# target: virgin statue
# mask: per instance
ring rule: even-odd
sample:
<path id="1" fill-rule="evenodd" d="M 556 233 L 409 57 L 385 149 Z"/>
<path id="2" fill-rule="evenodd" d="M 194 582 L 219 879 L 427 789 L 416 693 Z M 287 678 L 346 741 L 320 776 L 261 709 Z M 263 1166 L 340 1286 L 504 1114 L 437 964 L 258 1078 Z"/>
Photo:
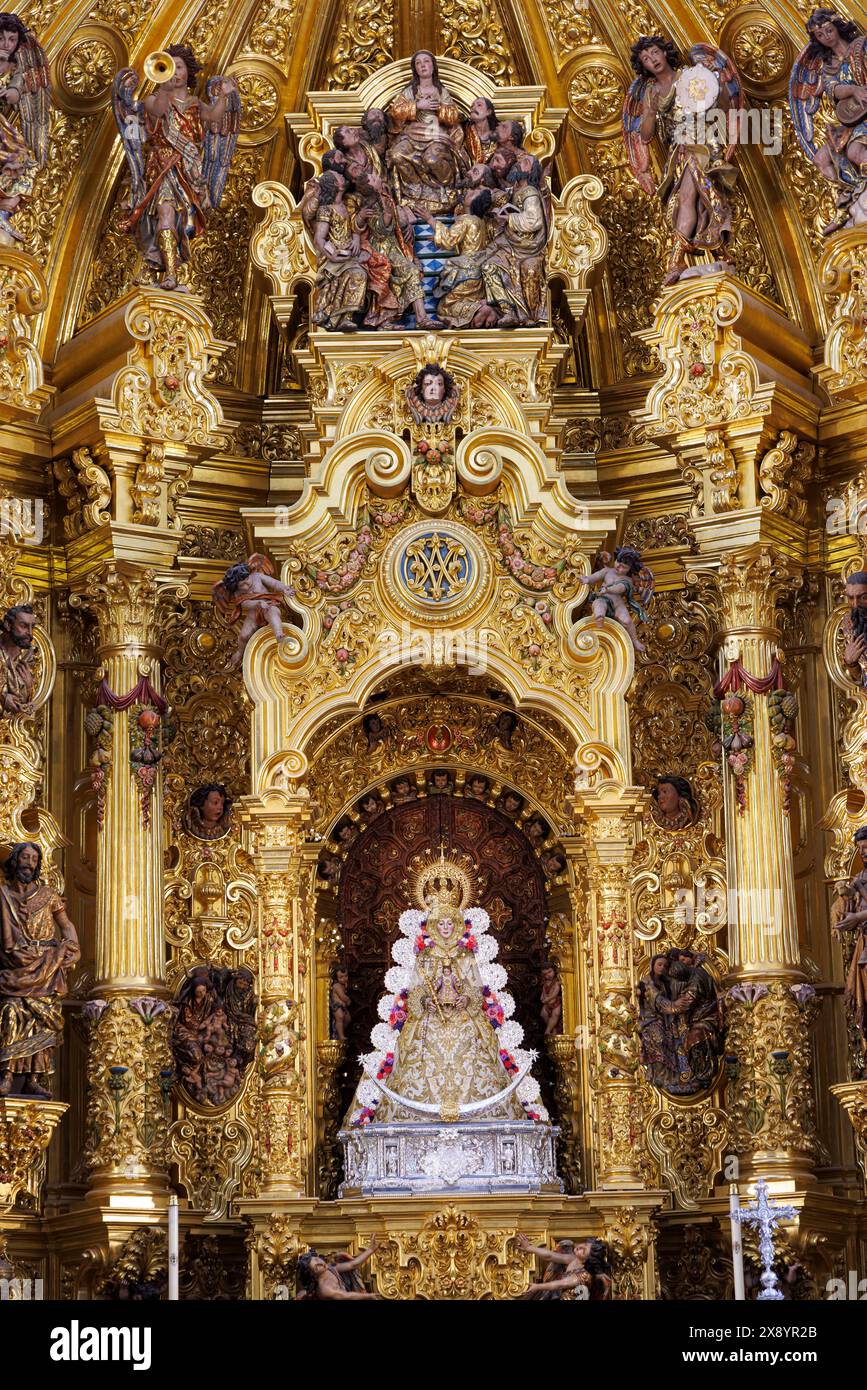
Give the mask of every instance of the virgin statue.
<path id="1" fill-rule="evenodd" d="M 412 58 L 412 81 L 393 102 L 388 113 L 397 132 L 388 150 L 387 161 L 395 182 L 397 202 L 412 206 L 420 215 L 449 213 L 455 206 L 459 181 L 471 162 L 465 147 L 459 109 L 452 95 L 440 80 L 436 59 L 428 51 L 419 51 Z"/>
<path id="2" fill-rule="evenodd" d="M 446 859 L 441 850 L 440 859 L 416 871 L 416 896 L 424 907 L 403 912 L 399 922 L 401 937 L 391 951 L 396 964 L 385 974 L 388 994 L 379 1001 L 380 1022 L 371 1033 L 374 1051 L 361 1059 L 366 1075 L 360 1083 L 348 1119 L 349 1126 L 390 1123 L 448 1120 L 548 1121 L 547 1113 L 539 1101 L 539 1083 L 529 1074 L 534 1055 L 520 1048 L 524 1030 L 512 1018 L 515 1000 L 503 990 L 507 979 L 504 967 L 492 963 L 499 947 L 488 933 L 489 919 L 483 908 L 462 906 L 471 899 L 471 874 L 456 858 Z"/>

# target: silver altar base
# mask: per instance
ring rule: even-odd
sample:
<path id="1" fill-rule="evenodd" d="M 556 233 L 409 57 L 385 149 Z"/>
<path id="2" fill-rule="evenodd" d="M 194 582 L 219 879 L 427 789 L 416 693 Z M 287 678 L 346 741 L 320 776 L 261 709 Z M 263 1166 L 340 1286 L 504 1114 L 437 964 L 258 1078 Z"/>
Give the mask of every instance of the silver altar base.
<path id="1" fill-rule="evenodd" d="M 448 1195 L 463 1193 L 522 1193 L 563 1192 L 563 1185 L 556 1174 L 554 1141 L 560 1130 L 546 1123 L 501 1120 L 458 1123 L 375 1123 L 339 1132 L 345 1159 L 345 1179 L 339 1190 L 339 1197 L 363 1196 Z"/>

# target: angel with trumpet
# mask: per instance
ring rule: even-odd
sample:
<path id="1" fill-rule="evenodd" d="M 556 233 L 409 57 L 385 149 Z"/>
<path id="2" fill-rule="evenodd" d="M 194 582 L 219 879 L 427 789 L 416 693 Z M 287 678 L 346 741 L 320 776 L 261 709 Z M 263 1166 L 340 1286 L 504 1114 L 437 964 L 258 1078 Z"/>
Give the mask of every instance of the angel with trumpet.
<path id="1" fill-rule="evenodd" d="M 206 83 L 206 102 L 195 93 L 200 67 L 189 45 L 175 44 L 145 61 L 145 74 L 158 84 L 156 92 L 139 100 L 134 96 L 140 79 L 134 69 L 124 67 L 115 77 L 112 92 L 113 108 L 130 172 L 131 186 L 127 228 L 135 237 L 147 264 L 160 275 L 160 286 L 167 290 L 183 289 L 178 280 L 179 265 L 190 260 L 190 241 L 204 230 L 210 211 L 220 206 L 238 137 L 241 107 L 236 80 L 216 75 Z"/>

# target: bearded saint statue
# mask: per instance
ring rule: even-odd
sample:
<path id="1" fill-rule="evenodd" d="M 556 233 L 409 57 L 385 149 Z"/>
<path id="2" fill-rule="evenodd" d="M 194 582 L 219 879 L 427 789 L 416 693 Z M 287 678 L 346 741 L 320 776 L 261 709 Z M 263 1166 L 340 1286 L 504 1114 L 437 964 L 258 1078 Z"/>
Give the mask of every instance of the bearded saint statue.
<path id="1" fill-rule="evenodd" d="M 539 1101 L 540 1087 L 529 1071 L 534 1055 L 520 1048 L 524 1030 L 512 1019 L 514 1000 L 504 989 L 507 979 L 503 966 L 492 964 L 498 945 L 488 933 L 489 916 L 482 908 L 462 906 L 470 900 L 473 879 L 457 858 L 446 859 L 443 853 L 416 874 L 417 898 L 424 906 L 403 912 L 399 922 L 401 937 L 391 951 L 397 964 L 385 974 L 387 993 L 379 1002 L 380 1023 L 371 1032 L 375 1051 L 362 1059 L 365 1073 L 348 1116 L 349 1126 L 431 1120 L 547 1120 L 549 1116 Z"/>

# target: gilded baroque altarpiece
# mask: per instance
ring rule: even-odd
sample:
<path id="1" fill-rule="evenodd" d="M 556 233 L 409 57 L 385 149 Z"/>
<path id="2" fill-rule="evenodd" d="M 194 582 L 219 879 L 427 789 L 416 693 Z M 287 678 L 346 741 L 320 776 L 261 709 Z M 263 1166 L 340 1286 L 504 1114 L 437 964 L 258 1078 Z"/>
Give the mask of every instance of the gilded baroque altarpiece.
<path id="1" fill-rule="evenodd" d="M 80 939 L 53 1102 L 0 1097 L 0 1229 L 18 1273 L 44 1277 L 53 1297 L 108 1297 L 121 1280 L 162 1280 L 168 1193 L 182 1193 L 182 1297 L 273 1297 L 292 1280 L 303 1249 L 358 1252 L 377 1234 L 371 1283 L 385 1298 L 514 1298 L 532 1278 L 518 1229 L 542 1244 L 589 1234 L 608 1244 L 615 1298 L 729 1298 L 732 1271 L 725 1231 L 731 1158 L 743 1184 L 770 1175 L 797 1209 L 780 1248 L 814 1291 L 864 1255 L 866 1085 L 862 1043 L 844 1009 L 845 954 L 829 935 L 830 886 L 853 875 L 852 833 L 867 819 L 867 696 L 843 660 L 846 578 L 867 565 L 859 526 L 826 526 L 828 515 L 861 516 L 867 465 L 867 234 L 856 226 L 821 241 L 828 198 L 798 146 L 777 162 L 746 152 L 728 267 L 660 289 L 667 239 L 660 214 L 635 191 L 618 131 L 633 36 L 663 32 L 692 40 L 692 8 L 439 0 L 416 32 L 411 4 L 213 3 L 179 23 L 175 6 L 50 3 L 21 8 L 44 45 L 53 77 L 49 159 L 19 220 L 27 246 L 0 246 L 0 584 L 4 609 L 29 602 L 38 614 L 32 707 L 0 722 L 0 843 L 38 842 L 45 881 L 63 894 Z M 349 995 L 363 1013 L 403 901 L 387 860 L 415 835 L 483 824 L 503 853 L 520 832 L 537 885 L 536 938 L 495 857 L 484 864 L 484 905 L 508 946 L 521 1011 L 537 1009 L 533 970 L 553 963 L 563 992 L 560 1030 L 538 1037 L 563 1195 L 343 1198 L 339 1130 L 352 1090 L 355 1056 L 333 1025 L 334 969 L 350 961 Z M 481 95 L 526 130 L 526 149 L 550 169 L 549 323 L 510 327 L 329 332 L 310 317 L 318 270 L 301 198 L 339 129 L 398 98 L 421 40 L 463 112 Z M 151 282 L 124 224 L 128 192 L 109 104 L 114 72 L 180 41 L 238 85 L 238 146 L 221 200 L 181 270 L 182 293 Z M 699 1089 L 654 1084 L 642 1046 L 640 985 L 656 956 L 698 951 L 725 1004 L 725 1043 Z M 246 971 L 257 1000 L 249 1064 L 211 1090 L 173 1045 L 188 982 L 207 967 L 226 996 Z M 752 101 L 772 106 L 799 47 L 804 17 L 797 7 L 703 3 L 701 33 L 733 55 Z M 235 635 L 210 600 L 226 568 L 256 554 L 292 589 L 281 642 L 263 625 L 232 668 Z M 638 654 L 620 622 L 592 615 L 586 579 L 615 544 L 637 548 L 657 579 Z M 430 365 L 454 382 L 458 402 L 448 422 L 418 421 L 407 393 Z M 730 707 L 714 688 L 736 668 L 764 678 L 778 664 L 790 714 L 760 691 Z M 191 797 L 219 783 L 226 824 L 203 835 Z M 661 815 L 659 782 L 688 782 L 690 813 Z M 749 715 L 748 756 L 733 764 L 719 746 Z M 381 881 L 371 886 L 351 846 L 362 836 Z M 44 531 L 4 525 L 24 500 Z"/>

